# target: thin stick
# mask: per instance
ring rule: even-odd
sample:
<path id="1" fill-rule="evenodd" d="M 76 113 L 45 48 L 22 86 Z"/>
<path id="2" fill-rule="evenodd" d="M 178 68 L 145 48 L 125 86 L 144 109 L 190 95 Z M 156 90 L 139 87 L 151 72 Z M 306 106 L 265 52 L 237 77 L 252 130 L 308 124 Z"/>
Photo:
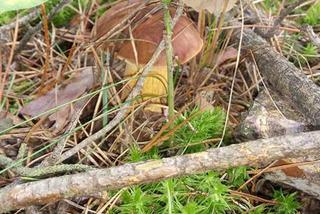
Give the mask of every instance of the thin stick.
<path id="1" fill-rule="evenodd" d="M 278 18 L 274 21 L 272 28 L 270 29 L 265 33 L 264 33 L 261 31 L 258 32 L 260 36 L 261 36 L 266 39 L 268 39 L 274 36 L 279 28 L 284 19 L 296 8 L 306 2 L 304 1 L 306 0 L 299 0 L 294 3 L 291 3 L 287 8 L 283 8 L 280 13 Z"/>
<path id="2" fill-rule="evenodd" d="M 166 46 L 166 56 L 167 66 L 168 86 L 168 96 L 167 96 L 169 112 L 169 121 L 173 119 L 174 115 L 174 85 L 173 78 L 174 80 L 173 71 L 174 68 L 173 63 L 173 55 L 172 38 L 173 30 L 171 21 L 172 23 L 170 12 L 168 8 L 170 2 L 163 0 L 162 2 L 164 17 L 165 30 L 164 35 Z M 180 6 L 181 4 L 184 5 L 182 1 L 179 2 Z"/>
<path id="3" fill-rule="evenodd" d="M 14 51 L 16 46 L 16 42 L 18 37 L 18 31 L 19 25 L 18 21 L 16 21 L 15 31 L 14 34 L 13 43 L 11 49 L 10 54 L 7 65 L 5 72 L 3 76 L 0 73 L 0 102 L 1 102 L 3 94 L 4 86 L 5 86 L 5 82 L 10 71 L 11 64 L 13 60 L 14 56 Z M 17 20 L 18 20 L 18 14 L 17 16 Z M 2 66 L 1 64 L 0 66 Z"/>
<path id="4" fill-rule="evenodd" d="M 40 88 L 43 89 L 45 86 L 48 79 L 48 73 L 50 58 L 50 49 L 51 49 L 49 36 L 48 19 L 46 12 L 46 9 L 45 4 L 42 4 L 41 7 L 41 11 L 43 23 L 44 36 L 45 44 L 46 44 L 45 51 L 45 63 L 43 69 L 41 84 Z M 41 91 L 40 89 L 39 91 Z"/>
<path id="5" fill-rule="evenodd" d="M 230 91 L 230 95 L 229 99 L 227 112 L 226 114 L 226 118 L 222 135 L 221 139 L 218 145 L 218 147 L 220 147 L 224 139 L 226 132 L 229 119 L 233 95 L 233 93 L 235 82 L 237 72 L 240 62 L 241 49 L 243 36 L 244 22 L 244 13 L 243 9 L 242 0 L 240 0 L 241 11 L 242 21 L 241 29 L 240 34 L 239 44 L 237 57 L 236 64 L 234 71 L 231 87 Z"/>
<path id="6" fill-rule="evenodd" d="M 39 12 L 39 9 L 36 9 L 32 11 L 26 15 L 17 20 L 20 26 L 24 25 L 29 22 L 29 21 L 34 19 L 34 18 L 38 16 Z M 13 22 L 12 22 L 8 24 L 4 25 L 0 27 L 0 33 L 9 31 L 14 28 L 15 28 L 16 24 L 16 21 L 15 21 Z"/>

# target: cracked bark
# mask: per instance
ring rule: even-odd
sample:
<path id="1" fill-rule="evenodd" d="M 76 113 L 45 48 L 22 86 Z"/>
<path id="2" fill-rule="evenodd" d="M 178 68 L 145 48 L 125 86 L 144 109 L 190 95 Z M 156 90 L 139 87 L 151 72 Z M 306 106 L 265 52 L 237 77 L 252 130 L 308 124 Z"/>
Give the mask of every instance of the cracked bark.
<path id="1" fill-rule="evenodd" d="M 259 70 L 263 77 L 269 82 L 273 89 L 277 91 L 287 98 L 291 100 L 295 108 L 303 114 L 309 124 L 316 126 L 320 125 L 320 88 L 289 61 L 278 53 L 263 39 L 258 35 L 249 29 L 245 29 L 244 31 L 242 43 L 245 49 L 252 51 Z M 234 35 L 238 41 L 240 38 L 240 32 L 236 31 Z"/>
<path id="2" fill-rule="evenodd" d="M 231 167 L 242 166 L 262 166 L 279 159 L 305 156 L 319 153 L 320 145 L 320 131 L 316 131 L 295 135 L 291 135 L 259 140 L 208 150 L 204 152 L 155 160 L 133 163 L 106 169 L 93 170 L 88 172 L 51 178 L 4 188 L 0 190 L 0 213 L 6 212 L 20 208 L 27 207 L 33 205 L 40 205 L 57 201 L 62 199 L 88 195 L 98 192 L 126 187 L 137 184 L 148 183 L 175 177 L 199 173 L 211 170 L 224 170 Z"/>

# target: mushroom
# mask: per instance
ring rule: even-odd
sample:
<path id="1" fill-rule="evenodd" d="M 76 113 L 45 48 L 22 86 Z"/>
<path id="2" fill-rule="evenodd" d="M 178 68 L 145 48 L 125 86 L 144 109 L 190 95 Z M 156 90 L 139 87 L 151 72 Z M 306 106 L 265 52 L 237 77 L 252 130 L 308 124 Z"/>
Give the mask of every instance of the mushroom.
<path id="1" fill-rule="evenodd" d="M 135 14 L 130 21 L 131 23 L 135 23 L 144 16 L 157 5 L 151 2 L 147 6 L 143 0 L 126 0 L 124 1 L 120 1 L 114 5 L 109 9 L 98 19 L 94 29 L 95 31 L 95 35 L 93 40 L 96 41 L 107 34 L 121 23 L 127 19 L 129 15 L 130 15 L 138 8 L 136 7 L 142 6 L 142 9 Z M 102 44 L 102 49 L 106 49 L 112 46 L 111 42 L 109 40 L 105 40 L 103 46 Z M 128 35 L 128 31 L 126 29 L 122 34 Z M 120 28 L 116 30 L 121 30 Z M 108 35 L 111 36 L 113 35 Z"/>
<path id="2" fill-rule="evenodd" d="M 126 66 L 125 77 L 132 77 L 138 74 L 141 69 L 148 63 L 163 38 L 163 32 L 166 30 L 163 22 L 163 13 L 161 9 L 150 15 L 145 19 L 132 28 L 132 38 L 127 40 L 119 45 L 118 57 L 126 62 Z M 184 64 L 186 63 L 200 52 L 203 45 L 203 41 L 193 23 L 186 15 L 182 15 L 177 22 L 173 30 L 172 41 L 173 53 L 179 64 Z M 150 104 L 144 109 L 154 112 L 161 112 L 161 107 L 153 104 L 166 104 L 167 86 L 167 72 L 166 53 L 163 51 L 153 66 L 148 76 L 145 80 L 141 94 L 143 100 L 150 99 Z M 129 80 L 129 89 L 132 89 L 136 82 L 136 80 Z M 171 17 L 175 12 L 175 8 L 170 8 Z M 127 95 L 129 90 L 126 90 L 123 95 Z"/>
<path id="3" fill-rule="evenodd" d="M 137 26 L 132 32 L 133 42 L 129 41 L 125 42 L 121 47 L 118 56 L 126 61 L 126 70 L 125 75 L 128 77 L 136 75 L 139 70 L 148 63 L 163 37 L 163 33 L 165 29 L 163 21 L 163 13 L 159 11 L 144 22 Z M 173 35 L 172 42 L 174 55 L 180 64 L 185 64 L 202 50 L 203 42 L 199 34 L 193 24 L 192 21 L 185 16 L 181 16 L 173 30 Z M 165 103 L 161 98 L 167 94 L 167 67 L 165 51 L 163 51 L 159 57 L 145 81 L 141 94 L 144 99 L 151 99 L 150 103 Z M 154 105 L 148 106 L 148 110 L 155 111 L 162 110 Z M 133 79 L 130 84 L 131 88 L 135 83 Z"/>

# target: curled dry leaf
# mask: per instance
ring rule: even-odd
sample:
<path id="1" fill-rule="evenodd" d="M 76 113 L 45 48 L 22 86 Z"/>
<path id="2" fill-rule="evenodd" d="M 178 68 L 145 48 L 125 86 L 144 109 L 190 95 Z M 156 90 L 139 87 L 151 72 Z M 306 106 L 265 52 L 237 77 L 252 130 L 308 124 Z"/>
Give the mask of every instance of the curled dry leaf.
<path id="1" fill-rule="evenodd" d="M 83 95 L 94 86 L 95 80 L 93 71 L 94 70 L 90 67 L 76 73 L 73 77 L 72 77 L 64 84 L 58 87 L 53 89 L 46 94 L 37 98 L 25 106 L 21 109 L 20 113 L 33 117 L 57 107 L 72 101 L 78 98 Z M 82 98 L 81 100 L 77 101 L 72 104 L 64 106 L 54 113 L 49 116 L 49 120 L 55 122 L 55 131 L 58 132 L 62 130 L 66 125 L 74 112 L 78 109 L 81 109 L 85 103 Z"/>
<path id="2" fill-rule="evenodd" d="M 218 55 L 216 64 L 219 65 L 220 65 L 229 60 L 233 60 L 237 58 L 238 52 L 238 50 L 232 47 L 227 47 L 225 50 Z"/>
<path id="3" fill-rule="evenodd" d="M 207 10 L 211 13 L 216 14 L 214 15 L 218 16 L 223 12 L 225 7 L 226 7 L 225 11 L 228 11 L 232 9 L 235 5 L 237 1 L 238 0 L 183 0 L 185 4 L 191 7 L 197 11 L 206 10 Z"/>

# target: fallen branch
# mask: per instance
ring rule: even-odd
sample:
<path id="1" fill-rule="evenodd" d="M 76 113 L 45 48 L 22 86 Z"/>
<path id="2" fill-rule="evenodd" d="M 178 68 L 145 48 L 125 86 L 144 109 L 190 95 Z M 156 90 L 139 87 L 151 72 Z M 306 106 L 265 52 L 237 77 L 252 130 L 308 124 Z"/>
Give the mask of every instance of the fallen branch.
<path id="1" fill-rule="evenodd" d="M 111 190 L 126 187 L 133 185 L 153 182 L 174 177 L 183 176 L 213 170 L 224 170 L 231 167 L 242 166 L 262 166 L 279 159 L 305 156 L 319 153 L 320 145 L 320 131 L 298 134 L 258 140 L 209 150 L 204 152 L 149 161 L 127 164 L 121 166 L 105 169 L 93 170 L 88 172 L 51 178 L 33 182 L 6 187 L 0 191 L 0 213 L 2 213 L 21 208 L 33 205 L 40 205 L 57 201 L 62 199 L 88 195 L 106 190 Z"/>
<path id="2" fill-rule="evenodd" d="M 265 33 L 264 33 L 261 31 L 259 31 L 259 35 L 266 39 L 269 39 L 275 35 L 282 23 L 285 18 L 295 9 L 299 6 L 306 2 L 304 1 L 306 0 L 299 0 L 293 3 L 290 3 L 287 8 L 283 8 L 280 12 L 279 17 L 275 20 L 271 29 L 270 29 Z"/>
<path id="3" fill-rule="evenodd" d="M 318 49 L 319 51 L 320 47 L 320 39 L 319 35 L 315 33 L 312 26 L 308 25 L 303 25 L 301 28 L 301 32 L 305 34 L 309 39 L 313 45 L 315 45 Z"/>
<path id="4" fill-rule="evenodd" d="M 19 158 L 18 161 L 19 164 L 14 164 L 14 160 L 5 156 L 0 154 L 0 166 L 6 167 L 10 167 L 11 165 L 15 165 L 15 167 L 12 167 L 12 171 L 16 173 L 17 175 L 27 177 L 38 177 L 47 176 L 51 174 L 65 173 L 67 172 L 84 171 L 88 170 L 93 169 L 93 168 L 89 166 L 80 164 L 64 164 L 49 166 L 41 167 L 37 167 L 31 168 L 22 166 L 22 162 Z"/>
<path id="5" fill-rule="evenodd" d="M 260 72 L 265 79 L 269 82 L 274 89 L 289 100 L 291 100 L 295 108 L 303 114 L 309 123 L 315 126 L 320 125 L 320 88 L 290 62 L 284 57 L 279 54 L 262 38 L 251 30 L 245 28 L 243 35 L 243 39 L 242 43 L 243 47 L 251 51 L 252 52 Z M 234 35 L 237 40 L 240 40 L 240 34 L 238 30 Z"/>

